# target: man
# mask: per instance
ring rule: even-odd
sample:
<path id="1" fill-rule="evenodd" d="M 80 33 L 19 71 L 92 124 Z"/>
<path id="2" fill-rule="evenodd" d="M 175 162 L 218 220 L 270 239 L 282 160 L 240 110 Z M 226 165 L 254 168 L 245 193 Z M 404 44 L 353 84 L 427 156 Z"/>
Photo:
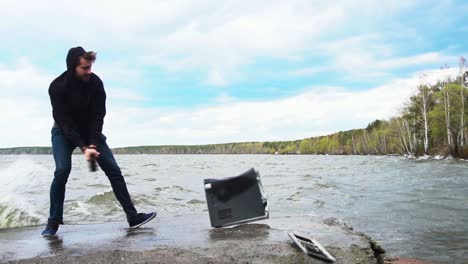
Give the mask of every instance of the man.
<path id="1" fill-rule="evenodd" d="M 71 170 L 72 153 L 76 147 L 80 148 L 87 162 L 97 162 L 110 181 L 114 194 L 125 212 L 130 228 L 136 228 L 155 218 L 156 213 L 137 213 L 127 189 L 126 183 L 110 149 L 106 143 L 106 138 L 102 133 L 103 122 L 106 111 L 105 102 L 106 96 L 102 80 L 90 70 L 96 58 L 96 53 L 91 51 L 87 52 L 81 47 L 70 48 L 66 59 L 67 70 L 54 80 L 49 87 L 49 94 L 53 111 L 54 125 L 51 132 L 52 136 L 52 150 L 56 167 L 50 191 L 50 213 L 47 225 L 41 235 L 46 236 L 54 236 L 60 224 L 63 224 L 63 207 L 67 180 Z"/>

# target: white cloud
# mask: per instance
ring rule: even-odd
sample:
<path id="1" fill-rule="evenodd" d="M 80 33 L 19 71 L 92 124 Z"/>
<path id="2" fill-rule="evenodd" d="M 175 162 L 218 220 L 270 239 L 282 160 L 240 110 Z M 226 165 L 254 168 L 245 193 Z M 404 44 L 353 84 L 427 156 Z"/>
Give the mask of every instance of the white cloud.
<path id="1" fill-rule="evenodd" d="M 293 76 L 306 76 L 315 75 L 321 72 L 329 70 L 333 70 L 333 68 L 332 67 L 322 66 L 317 66 L 313 67 L 308 67 L 292 70 L 288 72 L 288 75 Z"/>
<path id="2" fill-rule="evenodd" d="M 0 78 L 2 94 L 2 98 L 7 98 L 11 97 L 20 98 L 32 98 L 39 97 L 45 93 L 47 96 L 48 85 L 54 78 L 49 74 L 34 68 L 28 59 L 19 57 L 13 65 L 4 65 L 0 64 Z"/>
<path id="3" fill-rule="evenodd" d="M 115 99 L 118 100 L 122 100 L 127 102 L 132 101 L 145 101 L 149 99 L 145 97 L 129 90 L 130 89 L 111 87 L 113 88 L 108 89 L 104 88 L 106 89 L 107 100 L 111 101 Z"/>
<path id="4" fill-rule="evenodd" d="M 417 54 L 419 55 L 404 57 L 394 58 L 376 62 L 376 67 L 383 69 L 390 69 L 406 67 L 417 66 L 424 66 L 424 65 L 437 63 L 442 66 L 443 64 L 456 61 L 457 57 L 455 56 L 449 56 L 443 55 L 438 52 L 428 52 L 430 53 Z"/>
<path id="5" fill-rule="evenodd" d="M 27 59 L 22 58 L 17 61 L 15 65 L 0 65 L 0 90 L 2 94 L 0 98 L 0 104 L 2 107 L 2 113 L 0 116 L 0 122 L 2 125 L 0 147 L 15 146 L 26 146 L 42 144 L 46 144 L 49 138 L 48 133 L 52 124 L 51 118 L 48 118 L 51 114 L 48 92 L 49 83 L 53 80 L 53 77 L 46 73 L 36 69 L 31 65 Z"/>
<path id="6" fill-rule="evenodd" d="M 232 103 L 236 101 L 236 98 L 225 93 L 223 93 L 215 99 L 215 102 L 219 104 L 221 104 Z"/>
<path id="7" fill-rule="evenodd" d="M 129 64 L 129 61 L 123 61 L 123 55 L 119 55 L 118 59 L 111 59 L 101 58 L 98 52 L 96 61 L 93 65 L 93 71 L 97 73 L 101 79 L 107 82 L 112 81 L 117 83 L 121 86 L 131 86 L 141 82 L 143 80 L 142 67 L 137 67 L 139 66 Z"/>
<path id="8" fill-rule="evenodd" d="M 242 76 L 238 75 L 238 68 L 264 58 L 290 60 L 301 60 L 306 52 L 316 53 L 315 47 L 327 45 L 325 39 L 342 32 L 349 25 L 358 27 L 370 24 L 381 17 L 387 17 L 390 12 L 394 17 L 400 12 L 415 6 L 419 1 L 396 2 L 392 1 L 355 1 L 345 0 L 329 2 L 304 0 L 282 1 L 239 1 L 229 0 L 222 3 L 213 0 L 195 1 L 153 1 L 145 0 L 136 2 L 103 0 L 99 2 L 88 0 L 78 2 L 74 1 L 19 1 L 5 0 L 0 3 L 2 12 L 0 34 L 24 43 L 40 40 L 46 40 L 71 46 L 79 44 L 100 51 L 105 51 L 111 49 L 119 54 L 129 54 L 140 57 L 141 62 L 159 65 L 171 71 L 192 70 L 204 69 L 206 82 L 215 85 L 224 85 Z M 366 64 L 367 53 L 363 52 L 366 48 L 351 50 L 355 56 L 350 56 L 346 53 L 336 53 L 336 65 L 331 65 L 339 70 L 356 65 Z M 374 43 L 379 46 L 382 40 L 376 38 Z"/>
<path id="9" fill-rule="evenodd" d="M 290 71 L 288 75 L 295 76 L 308 76 L 327 71 L 338 71 L 343 78 L 350 79 L 364 79 L 371 80 L 375 78 L 392 77 L 392 70 L 414 67 L 427 68 L 427 65 L 439 64 L 441 66 L 445 64 L 457 61 L 457 56 L 450 55 L 446 55 L 441 52 L 430 52 L 418 54 L 410 56 L 401 56 L 395 55 L 395 50 L 388 44 L 374 44 L 381 42 L 381 37 L 375 34 L 371 35 L 360 35 L 324 44 L 316 48 L 329 56 L 327 56 L 331 61 L 321 66 L 306 67 Z"/>
<path id="10" fill-rule="evenodd" d="M 211 70 L 209 74 L 207 83 L 210 84 L 219 86 L 226 85 L 227 83 L 227 81 L 218 70 Z"/>

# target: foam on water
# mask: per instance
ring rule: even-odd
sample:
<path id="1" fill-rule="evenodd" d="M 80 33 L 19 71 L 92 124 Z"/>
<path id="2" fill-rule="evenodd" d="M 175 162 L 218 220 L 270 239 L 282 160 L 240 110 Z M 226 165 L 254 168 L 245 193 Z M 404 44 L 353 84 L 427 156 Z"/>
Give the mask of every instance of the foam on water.
<path id="1" fill-rule="evenodd" d="M 40 224 L 46 222 L 47 218 L 44 209 L 40 207 L 45 203 L 41 203 L 36 191 L 44 189 L 44 186 L 50 184 L 50 181 L 46 178 L 51 172 L 41 165 L 35 163 L 29 158 L 25 156 L 18 156 L 18 159 L 6 168 L 0 170 L 0 180 L 2 183 L 2 189 L 0 199 L 0 228 L 27 226 Z"/>
<path id="2" fill-rule="evenodd" d="M 109 202 L 113 202 L 117 201 L 113 192 L 112 189 L 109 189 L 109 190 L 102 192 L 99 193 L 93 196 L 89 199 L 88 199 L 87 203 L 98 204 L 108 204 Z"/>
<path id="3" fill-rule="evenodd" d="M 83 215 L 87 216 L 91 216 L 94 214 L 92 214 L 90 206 L 80 201 L 71 201 L 65 206 L 64 207 L 65 211 L 66 209 L 66 213 L 72 216 L 73 215 L 79 215 L 79 216 Z"/>

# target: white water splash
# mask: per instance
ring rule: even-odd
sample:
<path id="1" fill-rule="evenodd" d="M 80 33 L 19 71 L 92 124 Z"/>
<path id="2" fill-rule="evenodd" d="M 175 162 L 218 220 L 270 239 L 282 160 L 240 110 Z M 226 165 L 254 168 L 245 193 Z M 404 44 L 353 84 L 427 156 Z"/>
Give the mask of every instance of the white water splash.
<path id="1" fill-rule="evenodd" d="M 14 227 L 40 224 L 47 222 L 47 212 L 39 206 L 44 204 L 37 195 L 32 195 L 35 191 L 43 189 L 48 189 L 43 186 L 51 184 L 47 177 L 51 172 L 43 166 L 35 162 L 26 156 L 18 156 L 18 159 L 5 169 L 0 170 L 0 180 L 3 184 L 0 199 L 0 228 Z M 48 195 L 43 195 L 43 199 L 48 197 Z"/>

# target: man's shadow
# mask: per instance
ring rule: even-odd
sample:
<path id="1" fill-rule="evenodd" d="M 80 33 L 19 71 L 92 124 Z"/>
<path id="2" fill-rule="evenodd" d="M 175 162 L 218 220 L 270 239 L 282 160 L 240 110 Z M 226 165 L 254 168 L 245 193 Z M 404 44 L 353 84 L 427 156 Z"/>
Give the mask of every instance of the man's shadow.
<path id="1" fill-rule="evenodd" d="M 124 234 L 125 238 L 135 238 L 141 236 L 141 237 L 146 236 L 156 236 L 157 234 L 157 229 L 150 227 L 141 227 L 137 228 L 126 228 Z"/>
<path id="2" fill-rule="evenodd" d="M 63 240 L 61 237 L 57 236 L 52 236 L 50 237 L 45 237 L 46 242 L 47 241 L 49 249 L 49 252 L 52 254 L 56 254 L 64 250 L 63 244 Z"/>

